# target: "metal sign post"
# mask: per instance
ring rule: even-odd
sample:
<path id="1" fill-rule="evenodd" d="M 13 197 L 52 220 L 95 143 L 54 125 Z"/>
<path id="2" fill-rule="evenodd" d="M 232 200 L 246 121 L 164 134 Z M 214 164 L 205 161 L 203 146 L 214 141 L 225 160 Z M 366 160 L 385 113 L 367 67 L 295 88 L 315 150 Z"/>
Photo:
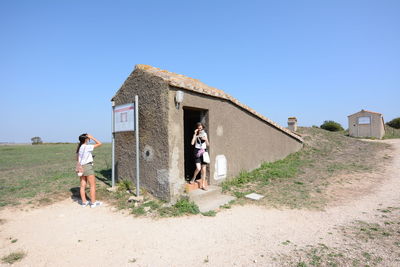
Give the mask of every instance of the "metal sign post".
<path id="1" fill-rule="evenodd" d="M 113 129 L 112 144 L 112 186 L 115 186 L 115 132 L 122 132 L 135 131 L 136 141 L 136 195 L 139 196 L 140 192 L 140 175 L 139 158 L 139 128 L 138 97 L 136 94 L 135 98 L 135 102 L 127 104 L 115 106 L 113 101 L 113 113 L 112 124 Z"/>
<path id="2" fill-rule="evenodd" d="M 137 94 L 135 97 L 135 126 L 136 144 L 136 181 L 137 179 L 136 188 L 136 196 L 139 196 L 140 192 L 140 185 L 139 181 L 140 176 L 139 165 L 139 115 L 138 108 L 139 102 Z"/>
<path id="3" fill-rule="evenodd" d="M 115 118 L 114 114 L 115 108 L 115 103 L 116 102 L 112 101 L 112 186 L 114 189 L 115 185 L 115 167 L 114 169 L 115 163 Z"/>

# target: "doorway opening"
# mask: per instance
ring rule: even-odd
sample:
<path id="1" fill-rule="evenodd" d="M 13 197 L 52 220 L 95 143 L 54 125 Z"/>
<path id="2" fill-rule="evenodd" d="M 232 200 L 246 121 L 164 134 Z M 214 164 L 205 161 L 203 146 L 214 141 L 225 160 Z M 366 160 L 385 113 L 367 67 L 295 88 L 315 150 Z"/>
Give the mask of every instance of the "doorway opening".
<path id="1" fill-rule="evenodd" d="M 185 176 L 185 180 L 188 181 L 192 179 L 196 166 L 195 167 L 194 154 L 194 146 L 191 145 L 191 141 L 193 136 L 196 125 L 196 123 L 201 122 L 205 127 L 209 139 L 208 116 L 208 110 L 201 109 L 188 107 L 183 107 L 184 118 L 184 156 Z M 209 182 L 210 169 L 207 165 L 206 178 L 207 182 Z M 201 174 L 200 172 L 196 178 L 197 179 L 201 179 Z"/>

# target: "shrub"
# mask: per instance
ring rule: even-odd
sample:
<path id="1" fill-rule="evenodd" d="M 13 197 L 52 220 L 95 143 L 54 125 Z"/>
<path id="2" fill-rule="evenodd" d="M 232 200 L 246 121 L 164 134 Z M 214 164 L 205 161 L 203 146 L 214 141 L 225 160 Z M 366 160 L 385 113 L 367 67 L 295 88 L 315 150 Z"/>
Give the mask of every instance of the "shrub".
<path id="1" fill-rule="evenodd" d="M 183 214 L 187 213 L 192 214 L 197 214 L 200 212 L 198 206 L 193 202 L 189 201 L 189 199 L 185 198 L 181 198 L 181 199 L 177 201 L 177 202 L 174 206 L 177 210 L 179 214 Z"/>
<path id="2" fill-rule="evenodd" d="M 399 117 L 397 118 L 396 118 L 386 123 L 389 126 L 396 129 L 400 129 L 400 117 Z"/>
<path id="3" fill-rule="evenodd" d="M 322 129 L 330 131 L 342 131 L 344 130 L 342 126 L 338 123 L 334 121 L 330 121 L 332 120 L 328 121 L 324 121 L 324 123 L 319 127 Z"/>
<path id="4" fill-rule="evenodd" d="M 400 129 L 396 129 L 387 125 L 385 125 L 385 134 L 383 138 L 383 139 L 387 139 L 400 138 Z"/>
<path id="5" fill-rule="evenodd" d="M 132 191 L 134 187 L 133 188 L 133 184 L 131 180 L 125 180 L 121 179 L 117 184 L 118 191 Z"/>
<path id="6" fill-rule="evenodd" d="M 11 265 L 12 264 L 23 259 L 26 255 L 26 253 L 21 251 L 17 251 L 19 252 L 14 252 L 6 256 L 5 256 L 1 259 L 3 263 L 7 263 Z"/>
<path id="7" fill-rule="evenodd" d="M 33 145 L 42 144 L 43 142 L 41 138 L 37 136 L 32 138 L 31 139 Z"/>
<path id="8" fill-rule="evenodd" d="M 176 202 L 173 206 L 169 207 L 163 207 L 158 210 L 158 212 L 162 217 L 177 216 L 181 216 L 187 214 L 197 214 L 200 212 L 198 207 L 195 203 L 191 201 L 186 197 L 182 197 L 181 199 Z"/>
<path id="9" fill-rule="evenodd" d="M 216 212 L 213 210 L 211 210 L 206 212 L 200 213 L 204 216 L 215 217 L 216 216 Z"/>

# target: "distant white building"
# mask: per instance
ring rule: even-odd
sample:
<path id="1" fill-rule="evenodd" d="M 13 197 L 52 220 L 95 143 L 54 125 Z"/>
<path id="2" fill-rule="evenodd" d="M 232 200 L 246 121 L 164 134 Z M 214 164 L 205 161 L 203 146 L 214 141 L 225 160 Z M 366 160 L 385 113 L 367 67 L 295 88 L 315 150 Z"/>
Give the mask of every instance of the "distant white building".
<path id="1" fill-rule="evenodd" d="M 383 114 L 366 110 L 362 110 L 358 112 L 348 116 L 349 127 L 349 135 L 355 137 L 375 137 L 381 140 L 385 133 Z"/>

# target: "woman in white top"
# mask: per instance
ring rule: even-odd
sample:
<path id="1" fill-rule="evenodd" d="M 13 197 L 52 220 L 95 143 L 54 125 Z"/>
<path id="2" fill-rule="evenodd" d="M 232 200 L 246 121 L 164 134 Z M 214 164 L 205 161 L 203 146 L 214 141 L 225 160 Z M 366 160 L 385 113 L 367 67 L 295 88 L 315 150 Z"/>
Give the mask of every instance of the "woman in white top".
<path id="1" fill-rule="evenodd" d="M 95 138 L 89 134 L 83 134 L 78 137 L 80 142 L 78 146 L 76 151 L 77 155 L 77 161 L 82 165 L 83 169 L 83 174 L 80 178 L 80 188 L 81 204 L 84 208 L 89 205 L 93 208 L 101 205 L 103 203 L 96 200 L 96 185 L 95 174 L 93 168 L 93 160 L 92 151 L 103 144 Z M 91 202 L 87 201 L 85 189 L 88 181 L 89 182 L 90 188 L 90 198 Z M 88 144 L 91 139 L 96 143 L 94 145 Z"/>
<path id="2" fill-rule="evenodd" d="M 200 189 L 207 190 L 206 184 L 205 180 L 207 163 L 204 162 L 203 157 L 203 153 L 207 150 L 207 146 L 209 146 L 208 138 L 206 133 L 204 130 L 204 125 L 199 122 L 196 124 L 196 128 L 192 139 L 191 144 L 195 146 L 194 151 L 194 156 L 196 168 L 194 172 L 192 180 L 190 182 L 191 185 L 195 180 L 199 172 L 201 171 Z"/>

